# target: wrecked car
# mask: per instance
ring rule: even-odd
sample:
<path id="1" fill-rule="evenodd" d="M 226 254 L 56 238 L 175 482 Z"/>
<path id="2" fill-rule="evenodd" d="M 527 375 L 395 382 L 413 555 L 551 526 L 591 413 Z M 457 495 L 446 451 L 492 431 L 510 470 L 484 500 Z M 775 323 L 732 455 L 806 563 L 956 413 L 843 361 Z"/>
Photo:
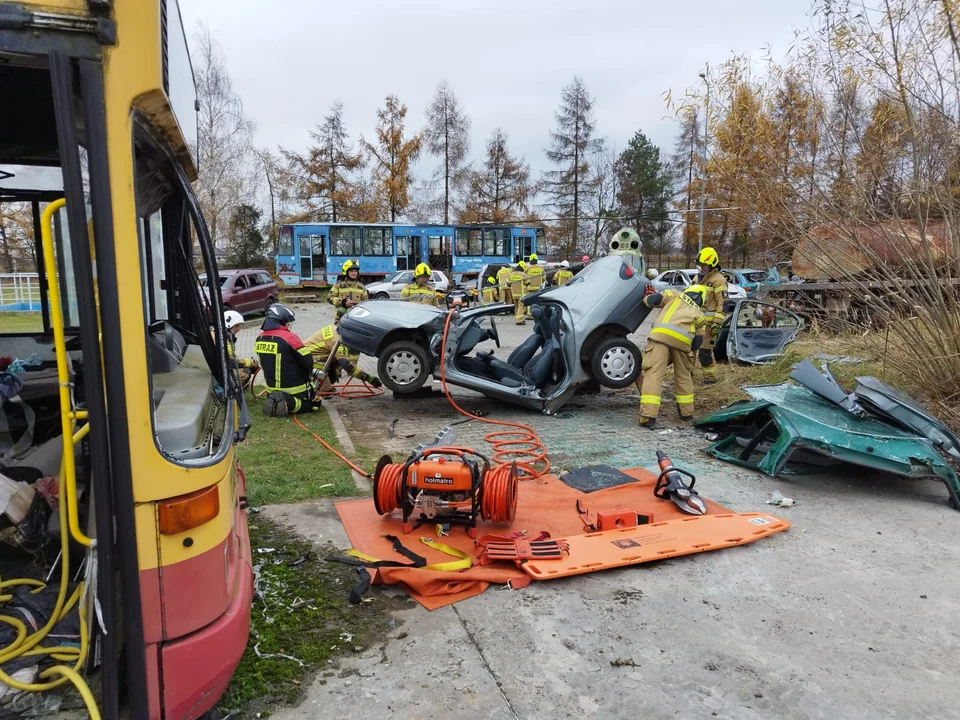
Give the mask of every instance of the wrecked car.
<path id="1" fill-rule="evenodd" d="M 624 388 L 634 383 L 641 369 L 641 351 L 626 337 L 637 329 L 650 311 L 642 302 L 647 283 L 619 256 L 608 256 L 588 265 L 564 286 L 531 293 L 522 298 L 535 317 L 531 335 L 506 358 L 497 358 L 494 349 L 477 350 L 477 346 L 490 340 L 499 348 L 499 337 L 494 316 L 505 308 L 500 304 L 457 311 L 451 321 L 446 347 L 445 374 L 447 383 L 549 414 L 561 407 L 580 386 L 593 380 L 608 388 Z M 347 346 L 378 359 L 378 375 L 385 385 L 399 396 L 415 393 L 431 375 L 440 379 L 440 355 L 447 312 L 424 305 L 389 301 L 363 303 L 349 310 L 340 322 L 340 336 Z"/>
<path id="2" fill-rule="evenodd" d="M 960 511 L 960 483 L 950 459 L 960 459 L 960 439 L 938 420 L 929 415 L 906 395 L 872 377 L 858 378 L 857 391 L 850 393 L 844 391 L 825 365 L 822 372 L 807 361 L 798 365 L 791 377 L 798 382 L 764 386 L 750 386 L 742 388 L 753 400 L 735 403 L 697 419 L 696 426 L 719 434 L 719 439 L 706 450 L 719 459 L 763 472 L 769 476 L 807 474 L 854 466 L 915 479 L 929 478 L 942 481 L 947 488 L 950 504 Z"/>
<path id="3" fill-rule="evenodd" d="M 736 304 L 723 323 L 714 348 L 715 357 L 719 360 L 752 364 L 762 364 L 771 362 L 782 355 L 787 345 L 795 340 L 803 325 L 801 318 L 795 313 L 773 304 L 754 300 L 744 300 Z"/>

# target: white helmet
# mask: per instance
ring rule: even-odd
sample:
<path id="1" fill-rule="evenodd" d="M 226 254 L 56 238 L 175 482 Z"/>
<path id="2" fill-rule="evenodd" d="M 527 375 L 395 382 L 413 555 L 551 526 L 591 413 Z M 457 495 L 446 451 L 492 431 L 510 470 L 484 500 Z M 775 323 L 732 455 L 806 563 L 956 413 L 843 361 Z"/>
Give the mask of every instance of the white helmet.
<path id="1" fill-rule="evenodd" d="M 566 260 L 562 260 L 560 264 L 563 268 L 569 268 L 570 263 Z"/>
<path id="2" fill-rule="evenodd" d="M 244 322 L 243 316 L 239 312 L 232 310 L 228 310 L 224 312 L 224 321 L 227 329 L 232 330 L 233 328 L 243 324 Z"/>

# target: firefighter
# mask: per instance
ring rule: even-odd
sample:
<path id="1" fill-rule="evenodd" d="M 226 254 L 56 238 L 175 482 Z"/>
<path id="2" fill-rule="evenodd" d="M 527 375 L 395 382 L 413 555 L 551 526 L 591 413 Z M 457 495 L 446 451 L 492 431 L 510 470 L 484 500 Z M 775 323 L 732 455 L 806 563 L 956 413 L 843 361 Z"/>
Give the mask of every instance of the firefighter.
<path id="1" fill-rule="evenodd" d="M 711 247 L 704 247 L 698 254 L 697 261 L 699 272 L 696 282 L 709 288 L 703 303 L 703 313 L 707 323 L 704 335 L 703 344 L 698 353 L 699 361 L 702 367 L 704 384 L 714 384 L 717 380 L 717 369 L 713 351 L 714 345 L 725 317 L 723 309 L 728 296 L 727 281 L 720 270 L 718 253 Z"/>
<path id="2" fill-rule="evenodd" d="M 328 325 L 320 329 L 306 340 L 305 345 L 312 356 L 314 370 L 325 371 L 331 353 L 336 352 L 335 361 L 327 371 L 320 386 L 320 392 L 330 392 L 333 388 L 333 384 L 337 382 L 341 371 L 361 380 L 377 388 L 382 387 L 382 383 L 379 378 L 360 369 L 359 365 L 360 353 L 349 348 L 341 342 L 338 330 L 336 325 Z"/>
<path id="3" fill-rule="evenodd" d="M 269 393 L 263 409 L 264 415 L 268 417 L 280 417 L 305 411 L 313 411 L 320 408 L 321 402 L 316 396 L 314 378 L 320 373 L 313 373 L 313 360 L 310 352 L 298 336 L 287 327 L 295 320 L 295 314 L 290 309 L 279 303 L 274 303 L 268 310 L 255 344 L 255 348 Z"/>
<path id="4" fill-rule="evenodd" d="M 513 298 L 509 282 L 509 277 L 512 271 L 509 265 L 504 265 L 496 274 L 501 302 L 509 305 L 513 305 Z"/>
<path id="5" fill-rule="evenodd" d="M 401 292 L 400 299 L 421 304 L 430 305 L 436 307 L 440 307 L 439 298 L 435 289 L 428 284 L 432 275 L 432 269 L 425 263 L 420 263 L 416 268 L 414 274 L 414 282 L 405 286 Z"/>
<path id="6" fill-rule="evenodd" d="M 231 369 L 238 369 L 242 387 L 248 385 L 254 373 L 260 366 L 257 358 L 237 358 L 235 354 L 236 334 L 234 329 L 242 326 L 244 319 L 240 313 L 229 309 L 224 314 L 224 320 L 227 333 L 227 343 L 228 359 Z"/>
<path id="7" fill-rule="evenodd" d="M 703 341 L 704 327 L 707 321 L 701 308 L 709 289 L 701 285 L 691 285 L 682 294 L 671 290 L 647 295 L 643 301 L 646 306 L 652 308 L 661 308 L 661 312 L 654 323 L 644 352 L 641 394 L 641 414 L 638 425 L 651 429 L 655 426 L 661 403 L 661 387 L 668 365 L 672 362 L 674 370 L 674 388 L 680 419 L 686 421 L 693 420 L 694 398 L 692 371 L 694 364 L 693 353 L 699 349 Z"/>
<path id="8" fill-rule="evenodd" d="M 573 272 L 569 270 L 569 263 L 566 259 L 560 263 L 561 267 L 554 273 L 554 282 L 557 287 L 563 286 L 573 278 Z"/>
<path id="9" fill-rule="evenodd" d="M 370 299 L 365 287 L 359 280 L 360 267 L 358 260 L 347 260 L 341 266 L 343 278 L 330 289 L 328 297 L 328 302 L 336 307 L 336 324 L 340 321 L 341 317 L 353 306 Z"/>
<path id="10" fill-rule="evenodd" d="M 524 312 L 524 306 L 522 302 L 522 297 L 524 293 L 524 286 L 526 278 L 526 264 L 521 260 L 510 272 L 507 279 L 514 306 L 516 325 L 525 325 Z"/>
<path id="11" fill-rule="evenodd" d="M 531 254 L 528 259 L 528 265 L 526 269 L 527 279 L 524 285 L 524 294 L 532 293 L 542 289 L 545 279 L 545 270 L 543 266 L 539 265 L 537 254 Z M 528 306 L 526 310 L 526 317 L 532 318 L 531 308 Z"/>
<path id="12" fill-rule="evenodd" d="M 493 276 L 487 278 L 487 284 L 483 287 L 482 294 L 482 305 L 487 306 L 498 302 L 497 281 Z"/>

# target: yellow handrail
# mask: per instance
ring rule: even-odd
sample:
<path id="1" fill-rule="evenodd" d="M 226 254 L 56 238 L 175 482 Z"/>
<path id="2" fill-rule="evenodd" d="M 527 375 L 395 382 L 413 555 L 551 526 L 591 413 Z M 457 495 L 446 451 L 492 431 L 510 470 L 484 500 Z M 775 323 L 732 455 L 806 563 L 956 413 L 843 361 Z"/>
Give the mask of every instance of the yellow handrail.
<path id="1" fill-rule="evenodd" d="M 48 285 L 51 320 L 57 364 L 63 445 L 62 475 L 59 482 L 63 483 L 69 511 L 68 522 L 71 535 L 78 543 L 88 547 L 94 542 L 80 530 L 77 505 L 76 474 L 74 451 L 74 419 L 86 419 L 86 411 L 73 411 L 70 389 L 68 362 L 59 282 L 54 245 L 52 225 L 54 214 L 65 206 L 66 200 L 61 198 L 50 203 L 43 212 L 41 222 L 41 233 L 45 268 L 49 279 Z M 78 434 L 78 439 L 85 435 L 86 425 Z"/>

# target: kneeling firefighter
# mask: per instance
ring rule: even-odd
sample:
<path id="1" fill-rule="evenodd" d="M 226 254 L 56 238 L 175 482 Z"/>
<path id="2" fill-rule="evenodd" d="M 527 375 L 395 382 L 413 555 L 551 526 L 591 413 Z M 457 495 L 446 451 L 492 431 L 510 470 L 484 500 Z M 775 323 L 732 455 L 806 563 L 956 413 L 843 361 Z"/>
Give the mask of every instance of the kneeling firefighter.
<path id="1" fill-rule="evenodd" d="M 432 269 L 425 263 L 419 263 L 414 272 L 414 282 L 405 286 L 401 292 L 400 299 L 436 307 L 440 307 L 440 302 L 436 289 L 428 284 L 432 275 Z"/>
<path id="2" fill-rule="evenodd" d="M 321 401 L 316 398 L 315 375 L 311 353 L 298 336 L 287 327 L 295 320 L 295 314 L 290 309 L 279 303 L 274 303 L 268 310 L 255 346 L 269 393 L 263 409 L 264 416 L 276 417 L 319 409 Z"/>
<path id="3" fill-rule="evenodd" d="M 329 325 L 322 328 L 307 339 L 305 345 L 307 349 L 312 355 L 314 368 L 321 371 L 325 369 L 331 354 L 335 347 L 336 358 L 325 375 L 319 389 L 321 393 L 332 391 L 332 385 L 338 381 L 341 371 L 361 380 L 377 388 L 382 387 L 382 382 L 374 375 L 365 372 L 359 368 L 360 353 L 353 350 L 342 344 L 337 327 L 333 325 Z"/>
<path id="4" fill-rule="evenodd" d="M 703 345 L 698 354 L 703 371 L 703 382 L 708 385 L 717 381 L 717 368 L 713 352 L 714 346 L 725 318 L 724 304 L 728 296 L 727 280 L 720 271 L 718 253 L 711 247 L 704 247 L 697 256 L 699 272 L 697 283 L 706 287 L 707 291 L 703 305 L 703 311 L 707 324 L 704 335 Z"/>
<path id="5" fill-rule="evenodd" d="M 229 310 L 224 312 L 224 320 L 227 331 L 227 338 L 228 364 L 231 370 L 238 369 L 242 386 L 248 386 L 254 372 L 260 368 L 258 358 L 236 358 L 235 346 L 237 338 L 234 329 L 242 326 L 244 320 L 242 315 L 236 311 Z"/>
<path id="6" fill-rule="evenodd" d="M 649 307 L 662 309 L 651 330 L 647 345 L 644 351 L 641 396 L 641 416 L 639 422 L 641 427 L 654 428 L 661 403 L 661 388 L 669 363 L 673 363 L 675 396 L 681 421 L 693 420 L 694 394 L 692 371 L 694 364 L 693 353 L 701 347 L 706 319 L 701 309 L 708 289 L 701 285 L 691 285 L 682 294 L 671 290 L 647 295 L 642 302 Z"/>

